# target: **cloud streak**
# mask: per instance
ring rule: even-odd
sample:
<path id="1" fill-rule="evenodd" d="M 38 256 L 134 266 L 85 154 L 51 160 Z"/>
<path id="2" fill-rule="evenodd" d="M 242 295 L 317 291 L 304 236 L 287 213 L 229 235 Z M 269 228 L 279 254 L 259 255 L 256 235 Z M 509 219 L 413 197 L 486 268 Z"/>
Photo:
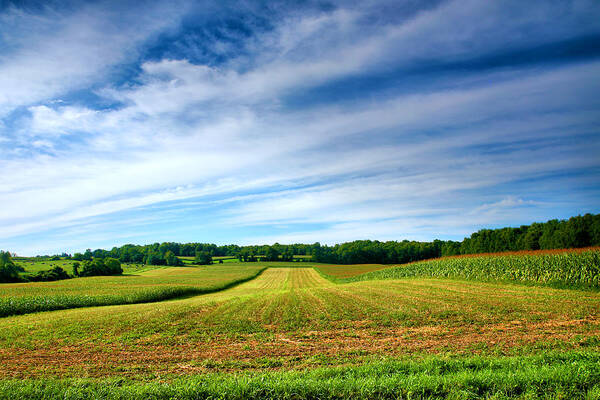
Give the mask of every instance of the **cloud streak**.
<path id="1" fill-rule="evenodd" d="M 116 11 L 103 2 L 76 10 L 46 11 L 37 15 L 10 7 L 0 17 L 17 31 L 24 22 L 34 25 L 31 35 L 8 35 L 10 57 L 0 58 L 0 139 L 7 150 L 0 157 L 0 240 L 16 250 L 41 251 L 69 250 L 69 243 L 81 243 L 82 236 L 101 246 L 117 234 L 128 239 L 144 237 L 137 224 L 146 218 L 154 232 L 179 230 L 187 232 L 179 241 L 337 241 L 364 238 L 456 238 L 484 224 L 515 224 L 597 210 L 599 172 L 600 82 L 600 65 L 592 47 L 584 57 L 510 65 L 506 60 L 491 62 L 505 54 L 600 33 L 600 7 L 589 1 L 523 7 L 520 3 L 442 2 L 439 6 L 384 16 L 385 2 L 308 11 L 298 10 L 286 17 L 272 19 L 270 28 L 244 34 L 233 32 L 241 52 L 226 59 L 194 62 L 187 58 L 165 58 L 150 50 L 171 36 L 184 35 L 182 22 L 192 6 L 171 7 L 157 2 L 140 16 L 132 9 Z M 109 222 L 117 215 L 136 222 L 131 227 Z M 457 63 L 477 65 L 459 74 L 453 66 Z M 390 85 L 360 85 L 376 78 Z M 219 43 L 194 43 L 194 48 L 215 46 Z M 561 15 L 551 30 L 546 22 Z M 77 240 L 65 233 L 77 231 Z"/>

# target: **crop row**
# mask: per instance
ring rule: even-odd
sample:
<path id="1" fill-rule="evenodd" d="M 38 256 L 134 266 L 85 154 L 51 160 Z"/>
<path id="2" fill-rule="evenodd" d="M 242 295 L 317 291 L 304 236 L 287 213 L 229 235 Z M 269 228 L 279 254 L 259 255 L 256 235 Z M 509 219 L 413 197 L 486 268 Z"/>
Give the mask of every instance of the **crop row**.
<path id="1" fill-rule="evenodd" d="M 127 304 L 135 304 L 162 301 L 180 297 L 210 293 L 223 290 L 253 279 L 265 270 L 262 267 L 236 279 L 224 281 L 202 286 L 160 286 L 119 293 L 115 287 L 114 294 L 67 294 L 8 297 L 0 298 L 0 317 L 46 311 L 96 306 Z"/>
<path id="2" fill-rule="evenodd" d="M 538 255 L 514 255 L 461 258 L 444 258 L 414 263 L 370 272 L 360 275 L 344 279 L 333 279 L 338 282 L 351 282 L 367 280 L 407 278 L 408 277 L 432 277 L 490 281 L 509 281 L 523 283 L 539 284 L 560 287 L 587 288 L 600 289 L 600 250 L 590 250 L 577 253 L 546 254 Z"/>
<path id="3" fill-rule="evenodd" d="M 600 357 L 594 353 L 569 353 L 565 354 L 544 354 L 533 357 L 517 357 L 490 359 L 475 357 L 455 360 L 438 358 L 432 358 L 417 362 L 407 361 L 385 361 L 356 366 L 298 371 L 279 371 L 256 374 L 206 374 L 179 378 L 165 382 L 141 382 L 117 380 L 18 380 L 0 381 L 0 399 L 47 399 L 51 398 L 74 399 L 288 399 L 425 399 L 444 398 L 467 399 L 505 399 L 509 398 L 532 399 L 597 399 L 600 394 Z"/>

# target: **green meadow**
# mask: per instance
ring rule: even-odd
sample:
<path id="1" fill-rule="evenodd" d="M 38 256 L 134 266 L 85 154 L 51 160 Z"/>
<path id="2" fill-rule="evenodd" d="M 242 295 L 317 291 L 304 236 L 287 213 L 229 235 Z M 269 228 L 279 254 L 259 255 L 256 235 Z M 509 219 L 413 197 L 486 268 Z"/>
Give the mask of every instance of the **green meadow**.
<path id="1" fill-rule="evenodd" d="M 125 274 L 120 276 L 87 277 L 51 282 L 12 283 L 0 285 L 0 316 L 4 316 L 70 308 L 123 304 L 141 303 L 164 300 L 187 295 L 196 295 L 221 290 L 254 277 L 265 268 L 257 265 L 239 265 L 226 268 L 218 265 L 195 267 L 172 267 L 124 266 Z"/>
<path id="2" fill-rule="evenodd" d="M 201 398 L 335 399 L 350 398 L 430 399 L 439 398 L 468 399 L 600 399 L 600 291 L 595 290 L 598 274 L 598 249 L 577 253 L 498 256 L 456 257 L 396 266 L 369 264 L 345 266 L 302 262 L 231 262 L 209 266 L 160 267 L 113 277 L 79 278 L 55 282 L 6 284 L 0 285 L 1 302 L 17 302 L 21 299 L 79 298 L 80 303 L 62 303 L 64 309 L 42 312 L 30 308 L 25 315 L 8 315 L 0 319 L 0 398 L 196 399 Z M 155 293 L 181 289 L 172 296 L 124 301 L 142 293 Z M 86 297 L 97 299 L 97 304 L 85 304 Z"/>

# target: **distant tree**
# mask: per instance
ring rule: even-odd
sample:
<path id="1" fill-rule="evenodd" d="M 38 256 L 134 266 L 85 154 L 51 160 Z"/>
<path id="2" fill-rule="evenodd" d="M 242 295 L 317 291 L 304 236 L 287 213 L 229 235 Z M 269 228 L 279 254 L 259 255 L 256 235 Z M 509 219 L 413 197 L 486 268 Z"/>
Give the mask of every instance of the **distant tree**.
<path id="1" fill-rule="evenodd" d="M 183 265 L 182 261 L 177 257 L 176 258 L 175 254 L 171 251 L 170 250 L 165 253 L 165 257 L 166 265 L 171 266 L 178 266 Z"/>
<path id="2" fill-rule="evenodd" d="M 165 265 L 166 261 L 159 253 L 154 251 L 150 251 L 146 256 L 145 260 L 145 264 L 150 265 Z"/>
<path id="3" fill-rule="evenodd" d="M 265 257 L 266 261 L 278 261 L 279 259 L 279 252 L 275 246 L 269 246 L 265 253 Z"/>
<path id="4" fill-rule="evenodd" d="M 177 258 L 172 251 L 168 250 L 169 251 L 166 251 L 164 256 L 166 263 L 166 265 L 171 266 L 173 266 L 177 264 Z"/>
<path id="5" fill-rule="evenodd" d="M 108 275 L 120 275 L 124 272 L 123 271 L 121 264 L 119 260 L 112 258 L 108 257 L 103 260 Z"/>
<path id="6" fill-rule="evenodd" d="M 52 281 L 56 281 L 60 280 L 69 279 L 72 277 L 65 271 L 59 266 L 55 266 L 55 267 L 49 270 L 45 271 L 40 271 L 35 274 L 26 276 L 25 279 L 31 282 Z"/>
<path id="7" fill-rule="evenodd" d="M 207 265 L 212 264 L 212 256 L 210 252 L 206 251 L 198 251 L 200 252 L 196 252 L 195 260 L 194 260 L 196 264 L 201 265 Z"/>
<path id="8" fill-rule="evenodd" d="M 88 276 L 100 276 L 119 275 L 123 273 L 120 261 L 113 258 L 106 258 L 104 259 L 99 259 L 87 260 L 83 262 L 82 269 L 79 275 L 83 277 Z"/>
<path id="9" fill-rule="evenodd" d="M 0 251 L 0 282 L 6 283 L 7 282 L 17 282 L 21 281 L 19 274 L 21 270 L 14 262 L 11 255 L 8 251 Z"/>
<path id="10" fill-rule="evenodd" d="M 293 249 L 290 247 L 289 246 L 281 256 L 281 260 L 284 261 L 292 261 L 294 260 L 294 256 Z"/>
<path id="11" fill-rule="evenodd" d="M 542 223 L 534 223 L 529 226 L 511 227 L 496 229 L 483 229 L 474 233 L 460 242 L 435 240 L 431 242 L 401 241 L 389 241 L 385 242 L 365 240 L 361 240 L 329 246 L 318 243 L 285 245 L 281 244 L 240 246 L 230 245 L 219 246 L 207 243 L 188 243 L 182 244 L 169 242 L 148 244 L 143 246 L 128 244 L 121 247 L 115 247 L 109 251 L 98 249 L 93 252 L 89 249 L 84 253 L 75 253 L 71 259 L 79 261 L 110 257 L 118 259 L 122 262 L 153 265 L 172 265 L 179 256 L 198 256 L 197 262 L 208 264 L 213 256 L 233 256 L 244 262 L 254 262 L 258 259 L 294 261 L 294 255 L 311 255 L 311 261 L 326 263 L 371 263 L 398 264 L 442 256 L 515 250 L 530 250 L 572 247 L 600 246 L 600 215 L 587 214 L 564 220 L 552 220 Z M 49 260 L 48 255 L 39 260 Z"/>
<path id="12" fill-rule="evenodd" d="M 460 253 L 460 242 L 450 241 L 446 241 L 448 242 L 443 243 L 441 249 L 441 255 L 444 256 L 450 256 L 459 255 Z"/>
<path id="13" fill-rule="evenodd" d="M 79 276 L 79 271 L 80 263 L 78 262 L 74 262 L 72 265 L 73 276 Z"/>
<path id="14" fill-rule="evenodd" d="M 543 233 L 543 228 L 542 224 L 534 223 L 527 230 L 526 234 L 524 235 L 522 244 L 520 247 L 524 250 L 540 250 L 540 239 Z"/>
<path id="15" fill-rule="evenodd" d="M 83 260 L 92 260 L 93 256 L 91 249 L 86 249 L 85 253 L 83 255 Z"/>

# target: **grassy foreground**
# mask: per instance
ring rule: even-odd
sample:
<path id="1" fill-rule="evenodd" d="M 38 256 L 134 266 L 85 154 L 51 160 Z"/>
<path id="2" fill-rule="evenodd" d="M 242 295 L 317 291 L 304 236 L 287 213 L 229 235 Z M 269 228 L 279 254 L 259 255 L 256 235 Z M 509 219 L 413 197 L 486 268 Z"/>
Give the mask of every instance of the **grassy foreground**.
<path id="1" fill-rule="evenodd" d="M 508 398 L 535 399 L 600 399 L 600 353 L 549 353 L 535 356 L 494 358 L 471 357 L 458 359 L 428 358 L 417 361 L 384 360 L 359 366 L 312 369 L 314 370 L 231 374 L 215 373 L 178 378 L 167 381 L 139 382 L 117 379 L 101 380 L 81 379 L 59 380 L 0 380 L 0 399 L 45 399 L 50 398 L 73 399 L 308 399 L 420 399 L 447 398 L 459 399 Z"/>
<path id="2" fill-rule="evenodd" d="M 160 301 L 188 295 L 196 295 L 223 290 L 256 277 L 265 268 L 257 265 L 245 266 L 222 266 L 217 265 L 202 267 L 182 267 L 158 268 L 132 275 L 81 278 L 52 282 L 42 282 L 7 284 L 0 285 L 0 317 L 46 311 L 95 306 L 142 303 Z"/>

